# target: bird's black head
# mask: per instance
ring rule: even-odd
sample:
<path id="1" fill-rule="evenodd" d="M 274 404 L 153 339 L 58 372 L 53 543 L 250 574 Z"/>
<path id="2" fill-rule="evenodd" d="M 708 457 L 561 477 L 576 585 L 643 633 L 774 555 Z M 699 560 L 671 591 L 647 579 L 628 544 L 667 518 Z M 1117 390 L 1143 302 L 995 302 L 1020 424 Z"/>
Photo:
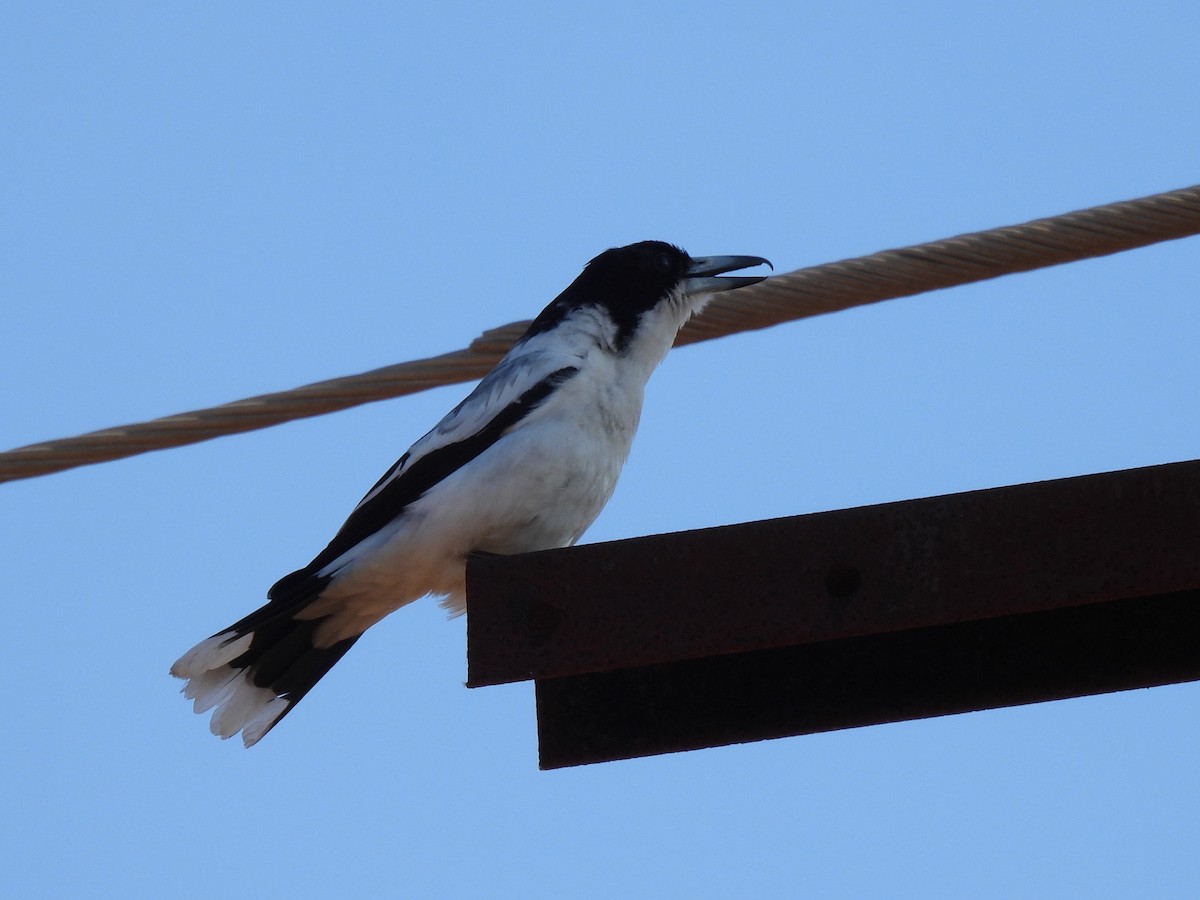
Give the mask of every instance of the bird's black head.
<path id="1" fill-rule="evenodd" d="M 754 283 L 762 278 L 739 278 L 721 279 L 700 277 L 767 262 L 759 257 L 712 257 L 695 260 L 679 247 L 660 241 L 644 241 L 605 251 L 590 261 L 577 278 L 533 322 L 526 336 L 550 330 L 575 310 L 588 306 L 600 307 L 606 310 L 617 326 L 616 346 L 622 347 L 633 334 L 641 316 L 675 293 L 703 290 L 712 292 Z"/>
<path id="2" fill-rule="evenodd" d="M 593 289 L 610 296 L 616 304 L 641 311 L 651 308 L 685 278 L 692 261 L 688 254 L 676 246 L 661 241 L 644 241 L 623 247 L 610 249 L 591 260 L 577 281 L 586 280 Z"/>

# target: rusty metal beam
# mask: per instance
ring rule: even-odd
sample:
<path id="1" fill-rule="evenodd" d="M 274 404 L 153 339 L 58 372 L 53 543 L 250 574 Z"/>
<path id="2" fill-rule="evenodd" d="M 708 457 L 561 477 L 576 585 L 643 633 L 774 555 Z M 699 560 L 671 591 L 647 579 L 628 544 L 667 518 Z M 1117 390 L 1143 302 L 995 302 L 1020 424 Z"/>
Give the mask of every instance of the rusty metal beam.
<path id="1" fill-rule="evenodd" d="M 468 685 L 477 686 L 532 678 L 537 681 L 541 764 L 552 767 L 1182 681 L 1200 676 L 1200 460 L 512 557 L 473 558 L 468 567 Z"/>
<path id="2" fill-rule="evenodd" d="M 1200 679 L 1200 590 L 1022 615 L 610 672 L 536 681 L 540 766 L 546 769 L 987 709 Z"/>

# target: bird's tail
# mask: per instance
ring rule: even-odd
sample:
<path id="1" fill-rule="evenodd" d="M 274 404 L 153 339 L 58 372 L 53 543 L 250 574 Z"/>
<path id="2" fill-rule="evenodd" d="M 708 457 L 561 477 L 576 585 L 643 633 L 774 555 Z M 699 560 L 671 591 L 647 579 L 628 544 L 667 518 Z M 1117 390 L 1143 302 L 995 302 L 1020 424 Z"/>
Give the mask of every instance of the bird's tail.
<path id="1" fill-rule="evenodd" d="M 297 617 L 319 597 L 327 579 L 314 578 L 302 570 L 282 580 L 270 593 L 271 601 L 255 612 L 196 645 L 175 662 L 170 671 L 173 676 L 187 680 L 182 693 L 194 702 L 194 710 L 198 715 L 213 709 L 210 730 L 224 740 L 241 731 L 245 747 L 252 746 L 277 724 L 356 642 L 357 635 L 325 647 L 314 646 L 314 633 L 325 617 L 308 619 Z"/>

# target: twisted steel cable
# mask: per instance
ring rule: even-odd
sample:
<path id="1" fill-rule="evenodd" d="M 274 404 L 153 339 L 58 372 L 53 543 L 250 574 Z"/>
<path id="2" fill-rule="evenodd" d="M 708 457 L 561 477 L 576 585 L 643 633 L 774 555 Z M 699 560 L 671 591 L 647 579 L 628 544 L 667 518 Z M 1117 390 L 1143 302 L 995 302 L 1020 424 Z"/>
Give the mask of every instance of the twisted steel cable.
<path id="1" fill-rule="evenodd" d="M 719 295 L 681 331 L 675 345 L 688 344 L 890 299 L 1122 251 L 1200 233 L 1200 189 L 1200 185 L 1141 198 L 812 267 L 775 276 L 753 286 Z M 36 476 L 265 427 L 440 386 L 478 379 L 491 369 L 522 334 L 529 321 L 521 321 L 487 331 L 465 349 L 208 408 L 21 447 L 0 454 L 0 482 Z"/>

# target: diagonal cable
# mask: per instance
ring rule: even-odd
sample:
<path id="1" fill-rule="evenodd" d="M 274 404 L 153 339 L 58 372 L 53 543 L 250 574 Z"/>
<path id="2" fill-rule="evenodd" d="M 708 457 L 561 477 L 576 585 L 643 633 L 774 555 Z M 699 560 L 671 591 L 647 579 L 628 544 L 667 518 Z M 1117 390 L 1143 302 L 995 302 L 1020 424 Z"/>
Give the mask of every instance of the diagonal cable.
<path id="1" fill-rule="evenodd" d="M 1169 192 L 832 263 L 815 266 L 772 277 L 759 284 L 719 295 L 679 333 L 678 346 L 890 299 L 1122 251 L 1200 233 L 1200 189 L 1199 185 Z M 21 479 L 252 430 L 431 388 L 480 378 L 503 356 L 528 325 L 526 320 L 487 331 L 465 349 L 208 408 L 21 447 L 0 454 L 0 481 Z"/>

